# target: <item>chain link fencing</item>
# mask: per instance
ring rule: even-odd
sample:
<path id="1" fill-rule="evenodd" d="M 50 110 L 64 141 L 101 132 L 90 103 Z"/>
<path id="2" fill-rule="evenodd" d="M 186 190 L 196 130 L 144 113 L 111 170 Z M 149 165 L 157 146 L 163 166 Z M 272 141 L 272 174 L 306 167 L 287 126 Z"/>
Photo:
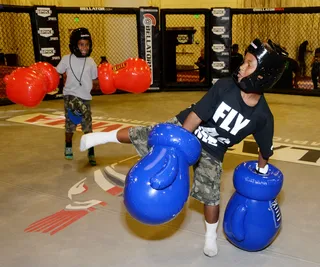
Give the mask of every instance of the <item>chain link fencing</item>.
<path id="1" fill-rule="evenodd" d="M 285 8 L 280 11 L 270 12 L 257 12 L 253 9 L 232 9 L 232 44 L 239 44 L 239 52 L 243 55 L 248 44 L 255 38 L 265 40 L 270 39 L 284 47 L 292 60 L 286 66 L 287 75 L 293 91 L 288 92 L 286 88 L 275 88 L 275 92 L 283 92 L 295 94 L 302 92 L 315 95 L 320 94 L 320 77 L 320 8 Z M 162 47 L 161 55 L 162 59 L 161 75 L 163 83 L 162 88 L 207 88 L 211 85 L 211 61 L 212 54 L 210 33 L 212 26 L 210 21 L 211 11 L 207 9 L 161 9 L 161 43 L 156 43 Z M 95 61 L 97 65 L 106 60 L 112 64 L 118 64 L 130 57 L 139 57 L 139 39 L 138 12 L 128 9 L 117 14 L 116 11 L 93 13 L 89 11 L 81 12 L 79 8 L 57 8 L 60 45 L 61 56 L 69 54 L 69 37 L 72 30 L 81 27 L 88 28 L 92 35 L 93 43 L 93 51 L 91 55 Z M 31 19 L 33 7 L 10 7 L 6 9 L 0 9 L 0 105 L 8 102 L 5 93 L 4 77 L 18 67 L 29 66 L 35 62 L 35 48 L 33 39 L 37 33 L 33 31 Z M 299 47 L 304 41 L 308 41 L 303 58 L 299 58 Z M 96 85 L 93 89 L 93 94 L 101 92 Z"/>
<path id="2" fill-rule="evenodd" d="M 61 52 L 61 56 L 65 55 L 70 53 L 69 48 L 69 40 L 72 30 L 82 27 L 87 28 L 91 34 L 93 42 L 93 49 L 91 56 L 98 65 L 104 57 L 110 64 L 118 64 L 130 57 L 138 57 L 138 45 L 137 22 L 136 15 L 132 14 L 76 14 L 78 13 L 68 14 L 59 13 L 58 16 Z"/>
<path id="3" fill-rule="evenodd" d="M 15 69 L 19 66 L 29 66 L 35 62 L 34 53 L 32 34 L 30 14 L 28 13 L 22 13 L 0 12 L 0 104 L 9 102 L 6 97 L 5 90 L 5 85 L 3 79 L 6 75 L 11 73 Z"/>
<path id="4" fill-rule="evenodd" d="M 108 61 L 112 65 L 118 64 L 131 57 L 138 57 L 138 44 L 137 19 L 135 14 L 91 14 L 69 13 L 65 14 L 61 12 L 58 15 L 58 20 L 60 40 L 61 57 L 70 53 L 69 46 L 70 35 L 72 31 L 77 28 L 84 27 L 88 29 L 91 34 L 93 43 L 93 49 L 91 56 L 98 66 L 102 62 Z M 93 95 L 101 93 L 98 84 L 95 84 L 92 90 Z M 64 82 L 66 77 L 64 75 Z"/>
<path id="5" fill-rule="evenodd" d="M 206 15 L 200 12 L 199 13 L 195 11 L 193 14 L 170 14 L 171 10 L 160 10 L 165 14 L 161 16 L 164 21 L 161 22 L 163 34 L 164 39 L 162 43 L 163 47 L 163 64 L 164 86 L 173 84 L 173 86 L 180 84 L 204 83 L 207 82 L 206 77 L 207 70 L 205 57 L 208 57 L 208 53 L 205 48 L 208 38 L 205 29 Z M 179 10 L 181 13 L 185 10 Z"/>

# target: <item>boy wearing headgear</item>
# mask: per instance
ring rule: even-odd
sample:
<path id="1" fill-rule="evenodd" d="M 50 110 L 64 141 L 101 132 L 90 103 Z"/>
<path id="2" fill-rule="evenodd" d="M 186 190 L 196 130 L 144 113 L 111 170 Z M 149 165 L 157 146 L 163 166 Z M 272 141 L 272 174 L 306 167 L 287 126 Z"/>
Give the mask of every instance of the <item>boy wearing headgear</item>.
<path id="1" fill-rule="evenodd" d="M 182 111 L 168 122 L 179 125 L 193 133 L 199 139 L 202 146 L 201 156 L 194 166 L 194 181 L 190 195 L 204 204 L 204 213 L 206 229 L 204 250 L 204 254 L 210 257 L 215 256 L 218 251 L 216 240 L 219 217 L 220 187 L 220 179 L 222 171 L 222 163 L 227 149 L 238 143 L 249 135 L 253 135 L 259 147 L 259 155 L 256 171 L 265 174 L 268 170 L 268 159 L 273 153 L 273 139 L 274 125 L 273 116 L 263 94 L 264 90 L 271 88 L 282 75 L 284 68 L 284 58 L 287 54 L 280 47 L 274 44 L 270 40 L 266 43 L 262 43 L 259 39 L 255 39 L 249 46 L 242 65 L 233 73 L 232 77 L 222 78 L 218 80 L 202 98 L 201 100 Z M 93 146 L 110 142 L 127 143 L 132 143 L 141 157 L 148 153 L 148 135 L 153 126 L 145 127 L 139 127 L 117 130 L 106 133 L 102 132 L 82 135 L 79 149 L 83 151 Z"/>
<path id="2" fill-rule="evenodd" d="M 92 133 L 92 122 L 90 100 L 92 99 L 91 92 L 93 84 L 93 80 L 97 80 L 97 66 L 93 59 L 90 55 L 92 51 L 92 41 L 90 33 L 87 28 L 79 28 L 72 31 L 69 44 L 70 54 L 64 56 L 56 68 L 59 74 L 66 73 L 66 81 L 63 90 L 65 114 L 65 150 L 64 154 L 66 159 L 73 159 L 72 142 L 73 133 L 75 132 L 77 124 L 81 123 L 83 133 Z M 89 162 L 92 166 L 96 165 L 94 151 L 93 147 L 88 150 L 88 156 Z"/>

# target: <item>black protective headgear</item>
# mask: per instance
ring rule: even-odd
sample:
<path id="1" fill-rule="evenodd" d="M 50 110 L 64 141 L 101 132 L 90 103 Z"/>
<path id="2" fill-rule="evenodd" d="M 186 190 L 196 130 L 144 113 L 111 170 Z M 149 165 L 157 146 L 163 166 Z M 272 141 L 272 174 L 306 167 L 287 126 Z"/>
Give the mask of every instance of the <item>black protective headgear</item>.
<path id="1" fill-rule="evenodd" d="M 85 28 L 78 28 L 74 30 L 73 30 L 70 36 L 70 41 L 69 46 L 70 52 L 74 54 L 77 57 L 89 57 L 92 51 L 92 41 L 90 32 Z M 83 56 L 80 51 L 78 47 L 78 41 L 83 39 L 85 40 L 89 40 L 89 49 L 87 55 Z"/>
<path id="2" fill-rule="evenodd" d="M 259 39 L 255 39 L 249 46 L 246 50 L 257 58 L 257 68 L 253 73 L 246 77 L 242 78 L 240 82 L 238 82 L 238 76 L 239 69 L 232 75 L 235 81 L 242 91 L 249 93 L 263 94 L 264 90 L 270 88 L 279 80 L 282 75 L 285 68 L 285 57 L 289 54 L 278 45 L 274 44 L 270 39 L 267 43 L 262 43 Z"/>

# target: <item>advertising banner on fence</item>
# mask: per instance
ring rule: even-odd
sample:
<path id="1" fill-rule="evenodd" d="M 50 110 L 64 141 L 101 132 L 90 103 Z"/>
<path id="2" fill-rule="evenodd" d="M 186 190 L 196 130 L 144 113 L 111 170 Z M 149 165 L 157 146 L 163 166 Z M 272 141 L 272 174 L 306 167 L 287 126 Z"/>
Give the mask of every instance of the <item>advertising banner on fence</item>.
<path id="1" fill-rule="evenodd" d="M 231 75 L 230 74 L 229 71 L 231 51 L 231 45 L 232 40 L 231 33 L 231 15 L 230 8 L 211 8 L 211 26 L 212 24 L 211 33 L 211 60 L 212 60 L 211 64 L 212 78 L 213 78 L 212 83 L 215 83 L 219 78 Z"/>
<path id="2" fill-rule="evenodd" d="M 35 49 L 35 57 L 37 61 L 42 61 L 47 62 L 55 66 L 59 63 L 61 58 L 60 45 L 59 34 L 58 19 L 56 10 L 55 6 L 35 6 L 35 11 L 34 16 L 35 20 L 35 24 L 33 25 L 34 37 L 37 37 L 34 41 Z"/>
<path id="3" fill-rule="evenodd" d="M 160 90 L 160 49 L 159 44 L 160 44 L 159 21 L 159 8 L 140 8 L 139 21 L 139 57 L 145 59 L 149 65 L 151 70 L 151 83 L 150 90 Z"/>

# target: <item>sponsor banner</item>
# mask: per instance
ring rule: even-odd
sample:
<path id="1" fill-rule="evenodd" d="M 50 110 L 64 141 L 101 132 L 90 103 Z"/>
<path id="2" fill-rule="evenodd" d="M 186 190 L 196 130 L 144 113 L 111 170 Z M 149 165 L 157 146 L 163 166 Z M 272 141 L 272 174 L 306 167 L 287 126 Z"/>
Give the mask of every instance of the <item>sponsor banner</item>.
<path id="1" fill-rule="evenodd" d="M 320 166 L 320 142 L 316 141 L 284 139 L 280 137 L 274 137 L 273 142 L 273 149 L 274 153 L 271 159 L 275 160 L 316 166 Z M 64 129 L 65 123 L 64 115 L 59 116 L 59 115 L 40 113 L 36 113 L 32 114 L 28 114 L 14 117 L 6 120 L 8 121 L 33 125 Z M 117 129 L 121 129 L 139 125 L 147 126 L 157 123 L 155 122 L 149 122 L 125 119 L 121 118 L 108 118 L 104 121 L 93 118 L 93 132 L 100 132 L 102 131 L 107 132 Z M 256 143 L 252 136 L 250 136 L 227 150 L 227 154 L 233 154 L 251 156 L 257 159 L 259 151 Z M 81 126 L 79 126 L 76 131 L 81 131 Z"/>
<path id="2" fill-rule="evenodd" d="M 33 27 L 34 38 L 35 52 L 36 61 L 42 61 L 47 62 L 55 66 L 59 63 L 61 58 L 59 34 L 58 21 L 57 14 L 55 6 L 35 6 L 34 20 Z"/>
<path id="3" fill-rule="evenodd" d="M 29 114 L 13 117 L 6 120 L 8 121 L 33 125 L 49 127 L 61 129 L 65 129 L 65 118 L 64 113 L 59 113 L 59 115 L 54 114 L 36 113 Z M 92 125 L 93 131 L 98 132 L 107 132 L 112 130 L 125 128 L 139 125 L 143 125 L 147 126 L 152 125 L 157 123 L 155 122 L 151 122 L 145 121 L 124 119 L 118 118 L 109 117 L 106 121 L 99 120 L 94 117 L 92 119 Z M 78 125 L 76 129 L 77 131 L 81 132 L 81 125 Z"/>
<path id="4" fill-rule="evenodd" d="M 193 32 L 189 32 L 186 34 L 178 34 L 177 37 L 177 42 L 180 44 L 193 44 L 194 42 L 194 34 Z"/>
<path id="5" fill-rule="evenodd" d="M 159 20 L 159 8 L 140 8 L 139 19 L 139 57 L 147 61 L 150 67 L 151 71 L 151 83 L 150 90 L 160 90 L 160 48 L 159 43 L 160 43 Z"/>
<path id="6" fill-rule="evenodd" d="M 251 10 L 253 10 L 253 12 L 273 12 L 284 11 L 284 8 L 255 8 Z"/>
<path id="7" fill-rule="evenodd" d="M 217 79 L 230 75 L 229 68 L 230 64 L 231 48 L 231 15 L 230 8 L 212 8 L 211 11 L 211 26 L 212 24 L 211 33 L 211 69 L 213 79 L 212 83 L 216 82 Z"/>
<path id="8" fill-rule="evenodd" d="M 103 12 L 112 11 L 113 9 L 114 8 L 102 7 L 79 7 L 80 12 L 81 11 L 98 12 Z"/>

